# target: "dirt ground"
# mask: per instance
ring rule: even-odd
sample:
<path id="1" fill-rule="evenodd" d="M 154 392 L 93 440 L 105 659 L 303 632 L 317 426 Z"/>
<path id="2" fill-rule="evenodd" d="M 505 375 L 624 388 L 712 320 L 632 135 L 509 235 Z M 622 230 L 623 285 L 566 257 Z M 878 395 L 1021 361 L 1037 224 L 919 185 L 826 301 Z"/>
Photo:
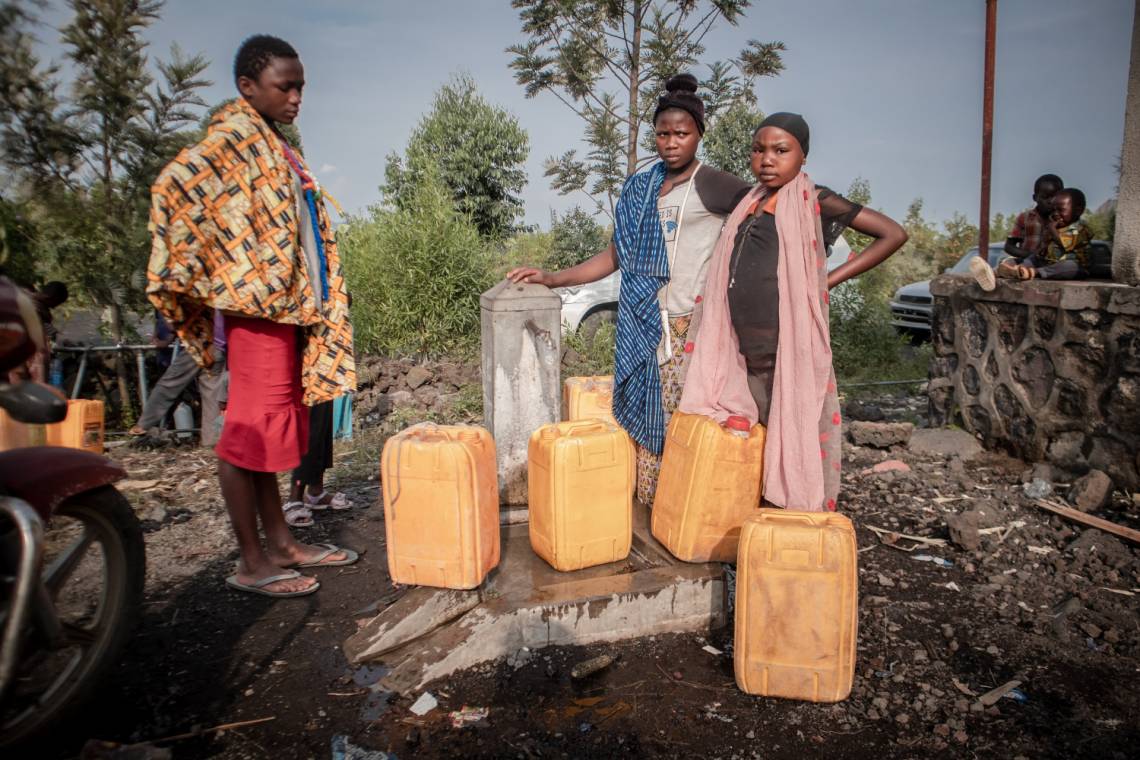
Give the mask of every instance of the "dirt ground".
<path id="1" fill-rule="evenodd" d="M 143 623 L 115 677 L 87 712 L 86 724 L 67 727 L 67 756 L 75 756 L 87 739 L 149 744 L 138 750 L 169 749 L 174 758 L 366 758 L 393 757 L 698 757 L 702 758 L 1133 757 L 1140 740 L 1140 551 L 1112 537 L 1041 512 L 1023 492 L 1026 464 L 988 453 L 969 463 L 958 456 L 846 446 L 842 508 L 858 526 L 860 594 L 857 672 L 851 698 L 839 704 L 810 704 L 751 697 L 735 688 L 730 627 L 703 635 L 674 634 L 610 645 L 525 651 L 426 686 L 440 706 L 418 718 L 409 709 L 420 693 L 395 697 L 373 688 L 382 671 L 349 666 L 340 645 L 369 615 L 398 598 L 386 571 L 375 445 L 362 440 L 338 446 L 337 486 L 358 503 L 351 512 L 318 514 L 308 539 L 342 543 L 364 554 L 357 566 L 318 571 L 323 588 L 311 598 L 273 601 L 232 592 L 222 584 L 236 556 L 214 479 L 212 455 L 194 448 L 113 449 L 131 473 L 123 487 L 147 529 L 148 579 Z M 970 510 L 982 513 L 980 547 L 970 552 L 948 542 L 947 516 Z M 1140 507 L 1119 492 L 1102 516 L 1136 528 Z M 582 682 L 570 678 L 572 665 L 604 652 L 618 660 Z M 464 707 L 488 709 L 486 719 L 455 729 L 448 714 Z M 1021 684 L 988 707 L 978 697 L 1014 679 Z M 865 470 L 887 459 L 904 461 L 910 471 L 877 473 Z M 892 531 L 936 540 L 927 545 L 889 535 Z M 243 727 L 211 732 L 218 725 L 261 720 Z"/>

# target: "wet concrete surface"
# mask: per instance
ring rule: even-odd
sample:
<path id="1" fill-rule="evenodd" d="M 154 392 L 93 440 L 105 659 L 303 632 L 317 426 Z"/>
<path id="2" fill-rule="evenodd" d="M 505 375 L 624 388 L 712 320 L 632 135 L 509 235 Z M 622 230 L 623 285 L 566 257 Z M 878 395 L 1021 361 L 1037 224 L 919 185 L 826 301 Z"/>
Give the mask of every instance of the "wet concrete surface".
<path id="1" fill-rule="evenodd" d="M 674 559 L 650 534 L 648 509 L 635 502 L 632 551 L 625 560 L 566 573 L 555 570 L 531 550 L 526 523 L 503 527 L 501 561 L 478 592 L 482 601 L 476 606 L 466 603 L 463 592 L 419 588 L 366 623 L 345 642 L 345 652 L 353 662 L 383 661 L 392 669 L 383 679 L 386 688 L 403 693 L 459 670 L 511 655 L 525 648 L 529 651 L 553 645 L 579 645 L 681 631 L 707 631 L 724 623 L 725 597 L 721 564 L 688 564 Z M 410 630 L 423 630 L 420 636 L 392 635 Z"/>

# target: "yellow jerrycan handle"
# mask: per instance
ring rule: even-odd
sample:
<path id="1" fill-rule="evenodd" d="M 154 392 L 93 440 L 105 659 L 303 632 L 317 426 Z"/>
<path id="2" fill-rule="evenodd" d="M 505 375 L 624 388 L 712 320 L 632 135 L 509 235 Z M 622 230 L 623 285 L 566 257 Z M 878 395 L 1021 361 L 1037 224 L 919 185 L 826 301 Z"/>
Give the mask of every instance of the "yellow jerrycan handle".
<path id="1" fill-rule="evenodd" d="M 578 420 L 565 423 L 567 433 L 574 434 L 574 433 L 591 432 L 597 431 L 604 432 L 613 426 L 603 420 L 593 419 L 587 420 Z"/>
<path id="2" fill-rule="evenodd" d="M 848 517 L 835 513 L 813 512 L 797 510 L 762 508 L 758 511 L 767 519 L 789 524 L 799 524 L 820 527 L 824 525 L 831 527 L 843 527 L 851 522 Z M 822 515 L 827 515 L 821 520 Z"/>

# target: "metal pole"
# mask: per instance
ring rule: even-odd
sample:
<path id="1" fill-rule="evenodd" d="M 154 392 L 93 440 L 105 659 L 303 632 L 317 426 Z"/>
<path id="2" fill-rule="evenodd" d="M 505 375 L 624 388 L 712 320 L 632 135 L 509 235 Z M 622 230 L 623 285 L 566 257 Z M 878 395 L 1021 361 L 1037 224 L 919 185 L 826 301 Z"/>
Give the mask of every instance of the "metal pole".
<path id="1" fill-rule="evenodd" d="M 986 0 L 986 29 L 984 75 L 983 119 L 981 186 L 979 230 L 979 254 L 985 261 L 988 257 L 989 238 L 993 116 L 995 68 L 995 53 L 997 0 Z"/>
<path id="2" fill-rule="evenodd" d="M 81 357 L 80 363 L 71 395 L 71 399 L 78 399 L 79 395 L 85 375 L 89 354 L 89 350 L 83 350 Z"/>
<path id="3" fill-rule="evenodd" d="M 145 357 L 142 351 L 135 352 L 138 377 L 140 401 L 140 409 L 144 408 L 149 395 L 148 390 L 145 369 Z"/>

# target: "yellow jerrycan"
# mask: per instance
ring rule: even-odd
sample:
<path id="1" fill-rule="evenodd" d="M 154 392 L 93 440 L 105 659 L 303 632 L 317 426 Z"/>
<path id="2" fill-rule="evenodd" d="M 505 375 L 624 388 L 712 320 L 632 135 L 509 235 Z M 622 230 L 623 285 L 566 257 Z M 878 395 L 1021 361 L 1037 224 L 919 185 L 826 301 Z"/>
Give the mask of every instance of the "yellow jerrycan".
<path id="1" fill-rule="evenodd" d="M 737 685 L 746 693 L 818 702 L 836 702 L 845 699 L 852 689 L 857 635 L 857 554 L 854 528 L 847 517 L 831 512 L 801 512 L 764 508 L 744 522 L 740 538 L 736 585 L 734 666 Z"/>
<path id="2" fill-rule="evenodd" d="M 617 426 L 602 420 L 582 420 L 545 425 L 532 433 L 528 448 L 529 535 L 533 551 L 557 570 L 565 572 L 621 560 L 629 555 L 632 537 L 632 487 L 635 476 L 634 454 L 627 435 Z"/>
<path id="3" fill-rule="evenodd" d="M 723 426 L 709 417 L 675 412 L 668 428 L 651 520 L 651 532 L 676 558 L 690 562 L 735 562 L 737 554 L 737 543 L 742 522 L 759 509 L 765 435 L 765 428 L 760 425 L 750 426 L 744 417 L 731 417 Z"/>
<path id="4" fill-rule="evenodd" d="M 612 409 L 613 389 L 613 376 L 608 376 L 569 377 L 564 381 L 562 417 L 565 421 L 588 419 L 602 419 L 617 425 Z"/>
<path id="5" fill-rule="evenodd" d="M 104 403 L 98 400 L 72 399 L 68 401 L 68 415 L 63 421 L 46 426 L 46 437 L 47 445 L 81 449 L 102 455 L 104 448 Z"/>
<path id="6" fill-rule="evenodd" d="M 500 558 L 500 535 L 496 456 L 493 439 L 485 428 L 469 425 L 441 426 L 425 423 L 408 428 L 389 439 L 383 449 L 381 463 L 389 573 L 393 583 L 460 589 L 478 587 Z"/>
<path id="7" fill-rule="evenodd" d="M 5 411 L 0 408 L 0 451 L 5 451 L 30 446 L 28 426 L 15 420 Z"/>

